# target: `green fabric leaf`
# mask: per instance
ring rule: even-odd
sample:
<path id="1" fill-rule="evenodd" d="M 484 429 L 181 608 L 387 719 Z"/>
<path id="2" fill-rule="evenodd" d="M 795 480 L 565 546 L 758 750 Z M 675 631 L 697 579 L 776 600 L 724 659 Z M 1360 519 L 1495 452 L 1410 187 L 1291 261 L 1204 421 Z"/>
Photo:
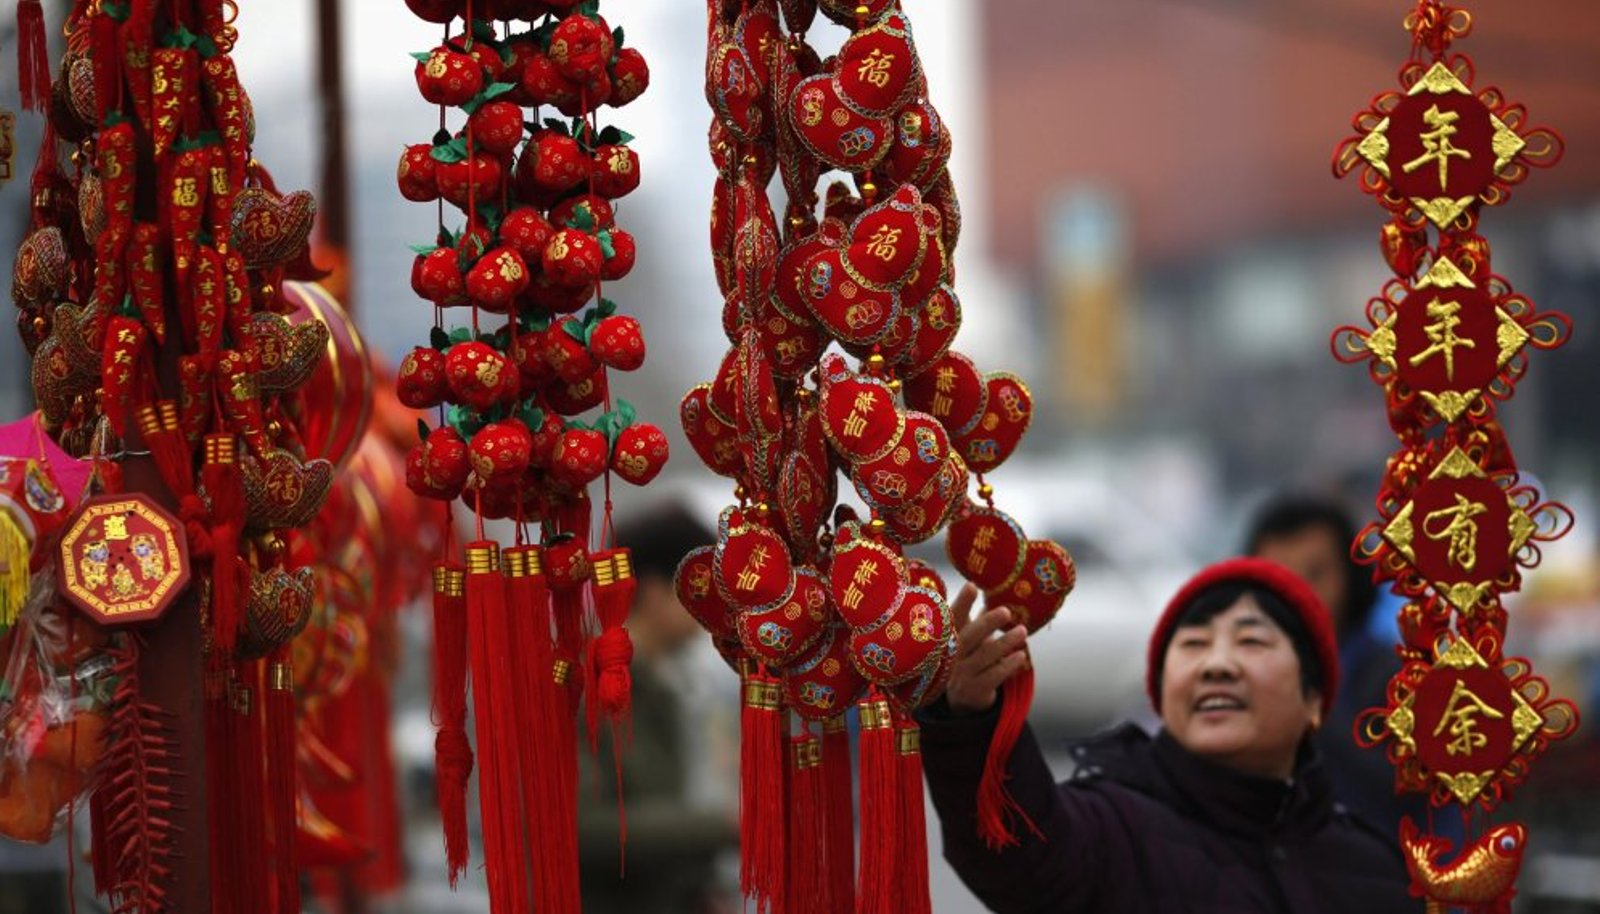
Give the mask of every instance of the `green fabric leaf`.
<path id="1" fill-rule="evenodd" d="M 636 411 L 633 405 L 629 402 L 619 398 L 617 402 L 616 411 L 620 418 L 623 428 L 631 427 L 634 423 L 637 417 Z"/>
<path id="2" fill-rule="evenodd" d="M 131 14 L 131 2 L 123 3 L 117 3 L 107 0 L 101 4 L 100 11 L 108 16 L 113 20 L 120 23 L 126 21 Z"/>
<path id="3" fill-rule="evenodd" d="M 565 321 L 562 326 L 562 330 L 571 338 L 587 346 L 588 342 L 588 328 L 585 322 L 575 321 Z"/>
<path id="4" fill-rule="evenodd" d="M 486 101 L 491 100 L 507 93 L 516 87 L 514 83 L 494 82 L 485 88 L 481 93 Z"/>
<path id="5" fill-rule="evenodd" d="M 473 340 L 473 331 L 468 327 L 459 327 L 449 332 L 449 339 L 451 343 L 461 343 L 468 342 Z"/>
<path id="6" fill-rule="evenodd" d="M 417 419 L 417 429 L 420 441 L 426 442 L 432 430 L 424 419 Z"/>
<path id="7" fill-rule="evenodd" d="M 557 118 L 547 118 L 542 122 L 545 128 L 559 133 L 564 136 L 570 136 L 572 135 L 566 123 Z"/>
<path id="8" fill-rule="evenodd" d="M 418 62 L 425 62 L 432 56 L 432 51 L 425 52 L 412 52 L 408 55 Z"/>
<path id="9" fill-rule="evenodd" d="M 601 144 L 610 145 L 626 145 L 635 137 L 613 125 L 608 125 L 599 133 L 599 140 Z"/>
<path id="10" fill-rule="evenodd" d="M 615 256 L 615 249 L 612 239 L 612 233 L 608 230 L 601 230 L 596 237 L 605 259 L 610 259 Z"/>
<path id="11" fill-rule="evenodd" d="M 451 143 L 435 146 L 431 149 L 429 155 L 435 161 L 448 164 L 459 163 L 466 158 L 464 151 L 458 150 L 453 140 Z"/>
<path id="12" fill-rule="evenodd" d="M 615 50 L 621 50 L 624 46 L 625 33 L 623 27 L 619 26 L 611 31 Z"/>
<path id="13" fill-rule="evenodd" d="M 567 227 L 576 229 L 583 232 L 592 234 L 595 228 L 595 220 L 592 212 L 587 202 L 574 207 L 573 216 L 567 220 Z"/>
<path id="14" fill-rule="evenodd" d="M 600 317 L 607 317 L 617 313 L 618 307 L 614 301 L 607 298 L 602 297 L 599 302 L 597 309 Z"/>
<path id="15" fill-rule="evenodd" d="M 430 343 L 435 350 L 442 352 L 446 351 L 454 342 L 450 334 L 446 333 L 441 327 L 435 326 L 430 330 Z"/>
<path id="16" fill-rule="evenodd" d="M 422 255 L 427 255 L 438 249 L 438 245 L 432 245 L 414 244 L 409 246 L 410 250 L 415 254 Z"/>
<path id="17" fill-rule="evenodd" d="M 517 413 L 517 418 L 532 431 L 538 430 L 545 423 L 545 414 L 543 410 L 530 402 L 523 405 Z"/>

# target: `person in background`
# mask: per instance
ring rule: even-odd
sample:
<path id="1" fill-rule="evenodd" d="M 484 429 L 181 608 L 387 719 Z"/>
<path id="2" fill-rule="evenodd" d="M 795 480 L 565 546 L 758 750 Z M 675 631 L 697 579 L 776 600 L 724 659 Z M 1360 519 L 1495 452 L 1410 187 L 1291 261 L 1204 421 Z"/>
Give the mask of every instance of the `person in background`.
<path id="1" fill-rule="evenodd" d="M 692 767 L 705 762 L 694 754 L 699 747 L 718 742 L 703 716 L 697 717 L 684 700 L 690 686 L 684 666 L 694 642 L 705 635 L 677 598 L 672 580 L 678 564 L 691 549 L 714 542 L 714 532 L 682 505 L 671 504 L 627 520 L 615 529 L 615 542 L 630 549 L 638 589 L 626 624 L 635 650 L 632 666 L 631 738 L 624 737 L 620 786 L 614 765 L 609 727 L 600 730 L 598 755 L 589 753 L 586 741 L 580 747 L 579 839 L 584 910 L 590 914 L 717 914 L 734 909 L 717 876 L 719 857 L 739 844 L 736 814 L 712 804 L 694 802 L 691 793 Z M 626 819 L 626 847 L 619 848 L 618 786 Z"/>
<path id="2" fill-rule="evenodd" d="M 1005 607 L 990 609 L 969 622 L 977 590 L 968 584 L 951 604 L 961 632 L 947 693 L 920 716 L 924 768 L 941 827 L 945 857 L 976 896 L 995 912 L 1162 914 L 1214 911 L 1259 914 L 1395 914 L 1420 911 L 1394 841 L 1336 807 L 1313 738 L 1338 692 L 1339 662 L 1330 615 L 1306 583 L 1280 565 L 1258 558 L 1238 558 L 1203 569 L 1174 595 L 1151 633 L 1146 659 L 1147 693 L 1163 724 L 1154 738 L 1129 723 L 1077 746 L 1074 777 L 1057 785 L 1026 726 L 1009 759 L 1007 788 L 1034 826 L 1017 825 L 1017 845 L 991 850 L 976 833 L 976 793 L 999 714 L 1000 686 L 1027 663 L 1026 630 Z M 1049 687 L 1049 669 L 1039 669 L 1039 687 Z"/>
<path id="3" fill-rule="evenodd" d="M 1425 798 L 1417 795 L 1396 796 L 1394 771 L 1382 749 L 1362 749 L 1354 740 L 1355 719 L 1366 709 L 1385 705 L 1388 682 L 1401 666 L 1392 641 L 1372 632 L 1377 593 L 1369 570 L 1356 563 L 1349 550 L 1357 532 L 1348 512 L 1335 500 L 1311 495 L 1287 494 L 1268 501 L 1254 514 L 1246 540 L 1247 553 L 1277 562 L 1304 579 L 1327 607 L 1333 620 L 1344 676 L 1326 721 L 1316 737 L 1337 800 L 1391 836 L 1397 834 L 1401 817 L 1408 814 L 1418 823 L 1428 822 Z"/>

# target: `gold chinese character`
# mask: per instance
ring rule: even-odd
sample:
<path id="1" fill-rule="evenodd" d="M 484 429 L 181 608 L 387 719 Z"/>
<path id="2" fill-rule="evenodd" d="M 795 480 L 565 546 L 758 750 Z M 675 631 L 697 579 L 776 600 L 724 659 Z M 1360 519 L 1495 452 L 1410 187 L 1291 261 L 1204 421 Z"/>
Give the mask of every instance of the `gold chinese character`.
<path id="1" fill-rule="evenodd" d="M 1435 103 L 1423 115 L 1424 122 L 1433 129 L 1419 135 L 1424 147 L 1424 153 L 1403 165 L 1402 170 L 1408 175 L 1429 162 L 1437 163 L 1441 191 L 1446 187 L 1449 157 L 1471 158 L 1470 151 L 1452 146 L 1449 138 L 1460 130 L 1455 124 L 1460 118 L 1459 112 L 1447 111 L 1441 112 Z"/>
<path id="2" fill-rule="evenodd" d="M 126 517 L 120 514 L 106 515 L 103 526 L 105 540 L 116 541 L 129 539 Z"/>
<path id="3" fill-rule="evenodd" d="M 967 565 L 970 571 L 980 574 L 984 572 L 988 559 L 986 555 L 981 554 L 975 550 L 970 550 L 966 558 Z"/>
<path id="4" fill-rule="evenodd" d="M 847 589 L 841 602 L 844 608 L 854 611 L 859 608 L 865 593 L 856 584 L 851 584 Z"/>
<path id="5" fill-rule="evenodd" d="M 738 576 L 736 584 L 739 590 L 749 591 L 753 590 L 759 581 L 761 571 L 767 558 L 767 547 L 759 544 L 751 553 L 744 567 Z"/>
<path id="6" fill-rule="evenodd" d="M 902 233 L 901 228 L 893 228 L 881 225 L 869 240 L 866 250 L 870 254 L 886 262 L 892 260 L 896 255 L 898 242 Z"/>
<path id="7" fill-rule="evenodd" d="M 1458 315 L 1461 307 L 1459 302 L 1443 302 L 1436 298 L 1426 306 L 1426 315 L 1434 320 L 1423 328 L 1433 345 L 1412 356 L 1409 361 L 1415 368 L 1437 354 L 1442 354 L 1445 362 L 1447 379 L 1453 381 L 1454 362 L 1453 357 L 1454 349 L 1460 347 L 1475 348 L 1476 340 L 1459 338 L 1454 330 L 1462 321 Z"/>
<path id="8" fill-rule="evenodd" d="M 953 408 L 953 399 L 946 394 L 936 393 L 933 400 L 932 407 L 932 415 L 939 418 L 945 418 L 949 416 Z"/>
<path id="9" fill-rule="evenodd" d="M 852 411 L 847 418 L 843 426 L 843 430 L 846 437 L 860 437 L 864 431 L 867 424 L 865 418 L 861 416 L 858 412 Z"/>
<path id="10" fill-rule="evenodd" d="M 989 547 L 993 545 L 997 535 L 993 527 L 983 526 L 975 536 L 973 545 L 975 550 L 980 551 L 986 551 Z"/>
<path id="11" fill-rule="evenodd" d="M 1461 680 L 1457 679 L 1445 710 L 1433 731 L 1434 736 L 1442 735 L 1448 722 L 1451 740 L 1446 747 L 1448 755 L 1470 755 L 1487 744 L 1487 736 L 1477 731 L 1477 721 L 1474 715 L 1481 715 L 1486 719 L 1496 720 L 1504 718 L 1504 713 L 1490 706 L 1467 688 Z"/>
<path id="12" fill-rule="evenodd" d="M 880 49 L 874 49 L 863 61 L 858 68 L 857 78 L 862 80 L 878 88 L 883 88 L 888 82 L 890 77 L 889 69 L 894 59 L 895 55 L 891 53 L 885 53 Z"/>
<path id="13" fill-rule="evenodd" d="M 1468 573 L 1475 567 L 1477 539 L 1477 525 L 1473 518 L 1486 512 L 1488 507 L 1481 503 L 1473 502 L 1457 492 L 1454 496 L 1456 504 L 1452 507 L 1438 509 L 1425 516 L 1422 530 L 1431 540 L 1448 540 L 1447 560 Z"/>
<path id="14" fill-rule="evenodd" d="M 184 177 L 178 179 L 173 188 L 172 201 L 174 205 L 187 208 L 197 206 L 199 202 L 197 180 L 192 177 Z"/>
<path id="15" fill-rule="evenodd" d="M 940 368 L 936 373 L 936 390 L 943 393 L 950 393 L 954 388 L 956 377 L 955 370 L 947 365 Z"/>
<path id="16" fill-rule="evenodd" d="M 856 570 L 852 578 L 853 583 L 864 587 L 870 584 L 878 570 L 878 562 L 869 560 L 861 564 Z"/>

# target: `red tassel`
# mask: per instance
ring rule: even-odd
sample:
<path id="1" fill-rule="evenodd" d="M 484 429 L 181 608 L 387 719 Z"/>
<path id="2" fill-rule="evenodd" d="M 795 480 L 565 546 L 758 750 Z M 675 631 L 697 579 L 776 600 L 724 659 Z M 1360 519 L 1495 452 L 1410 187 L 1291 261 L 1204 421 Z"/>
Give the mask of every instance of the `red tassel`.
<path id="1" fill-rule="evenodd" d="M 1012 822 L 1018 820 L 1037 837 L 1043 839 L 1043 835 L 1005 787 L 1010 756 L 1026 722 L 1034 691 L 1034 672 L 1029 664 L 1002 685 L 999 718 L 988 752 L 978 788 L 977 805 L 978 833 L 988 847 L 996 851 L 1019 844 Z"/>
<path id="2" fill-rule="evenodd" d="M 51 73 L 43 9 L 40 0 L 20 0 L 17 7 L 19 87 L 23 109 L 42 113 L 47 110 L 51 86 Z"/>
<path id="3" fill-rule="evenodd" d="M 544 792 L 553 804 L 548 822 L 545 869 L 548 877 L 547 894 L 548 906 L 537 909 L 540 914 L 582 914 L 577 839 L 577 799 L 578 793 L 576 711 L 578 700 L 575 665 L 571 656 L 556 652 L 544 670 L 542 694 L 543 728 L 554 735 L 551 745 L 554 759 L 547 776 L 554 781 Z"/>
<path id="4" fill-rule="evenodd" d="M 825 855 L 818 850 L 823 847 L 824 831 L 822 749 L 821 740 L 806 730 L 790 741 L 790 791 L 788 843 L 788 865 L 786 877 L 787 901 L 783 914 L 825 914 L 838 909 L 831 907 L 825 897 Z"/>
<path id="5" fill-rule="evenodd" d="M 267 784 L 266 801 L 272 818 L 273 860 L 276 883 L 276 909 L 279 914 L 298 914 L 302 910 L 298 869 L 295 858 L 297 789 L 295 765 L 295 701 L 293 679 L 287 647 L 281 647 L 269 666 L 265 701 Z"/>
<path id="6" fill-rule="evenodd" d="M 899 883 L 896 895 L 900 903 L 897 911 L 907 914 L 931 914 L 932 909 L 930 897 L 922 766 L 920 751 L 920 727 L 907 716 L 897 715 L 896 732 L 899 772 L 899 830 L 901 837 L 901 859 L 898 867 Z"/>
<path id="7" fill-rule="evenodd" d="M 898 887 L 897 871 L 901 864 L 901 834 L 898 795 L 899 763 L 895 732 L 888 702 L 873 696 L 858 705 L 861 726 L 860 763 L 861 854 L 858 891 L 858 914 L 901 914 L 893 891 Z"/>
<path id="8" fill-rule="evenodd" d="M 510 641 L 519 661 L 513 670 L 514 708 L 519 725 L 512 734 L 518 743 L 518 782 L 522 797 L 521 824 L 527 827 L 526 837 L 532 864 L 531 890 L 535 912 L 548 910 L 550 879 L 544 847 L 552 837 L 550 829 L 532 825 L 549 821 L 553 800 L 547 794 L 555 779 L 544 775 L 552 766 L 552 742 L 555 738 L 541 709 L 540 690 L 551 691 L 547 683 L 550 655 L 548 591 L 537 546 L 519 546 L 506 549 L 502 554 L 507 589 Z"/>
<path id="9" fill-rule="evenodd" d="M 467 544 L 466 600 L 468 613 L 475 729 L 479 754 L 479 799 L 484 828 L 485 859 L 490 893 L 490 910 L 496 914 L 516 914 L 526 910 L 525 865 L 519 817 L 518 760 L 516 749 L 515 689 L 511 684 L 505 580 L 500 571 L 499 547 L 491 541 L 477 541 Z"/>
<path id="10" fill-rule="evenodd" d="M 785 747 L 780 683 L 759 668 L 747 666 L 744 673 L 740 764 L 741 786 L 741 893 L 755 902 L 757 914 L 777 910 L 782 899 L 785 855 L 784 794 Z"/>
<path id="11" fill-rule="evenodd" d="M 824 847 L 826 857 L 821 888 L 826 893 L 828 901 L 825 910 L 832 912 L 854 912 L 856 903 L 855 890 L 855 846 L 851 754 L 845 714 L 824 722 L 822 744 L 822 771 Z"/>
<path id="12" fill-rule="evenodd" d="M 204 463 L 202 467 L 202 481 L 211 504 L 212 586 L 212 633 L 216 644 L 225 655 L 231 655 L 237 644 L 243 617 L 243 603 L 241 574 L 244 570 L 238 555 L 238 542 L 243 531 L 246 510 L 241 477 L 237 461 L 237 439 L 232 433 L 207 434 L 204 443 Z"/>
<path id="13" fill-rule="evenodd" d="M 629 550 L 622 548 L 598 553 L 591 557 L 594 576 L 593 591 L 597 617 L 601 628 L 599 637 L 590 643 L 586 667 L 586 720 L 592 753 L 596 750 L 601 715 L 605 717 L 612 731 L 612 752 L 617 788 L 619 831 L 619 848 L 625 849 L 627 837 L 623 782 L 623 759 L 628 741 L 631 700 L 630 666 L 634 651 L 625 623 L 638 584 L 632 570 Z"/>
<path id="14" fill-rule="evenodd" d="M 465 570 L 463 566 L 441 562 L 433 567 L 434 651 L 433 707 L 439 721 L 435 744 L 436 760 L 436 791 L 444 832 L 449 881 L 454 889 L 469 858 L 466 804 L 467 787 L 473 766 L 473 754 L 466 734 L 467 616 L 465 604 Z"/>
<path id="15" fill-rule="evenodd" d="M 208 790 L 211 808 L 213 857 L 221 860 L 231 877 L 222 889 L 213 893 L 212 911 L 218 914 L 271 914 L 274 891 L 273 868 L 275 862 L 268 845 L 268 816 L 264 798 L 269 797 L 265 740 L 262 664 L 256 661 L 239 667 L 236 676 L 218 671 L 207 675 L 207 716 L 208 740 L 213 732 L 220 734 L 216 742 L 208 742 L 209 768 Z"/>

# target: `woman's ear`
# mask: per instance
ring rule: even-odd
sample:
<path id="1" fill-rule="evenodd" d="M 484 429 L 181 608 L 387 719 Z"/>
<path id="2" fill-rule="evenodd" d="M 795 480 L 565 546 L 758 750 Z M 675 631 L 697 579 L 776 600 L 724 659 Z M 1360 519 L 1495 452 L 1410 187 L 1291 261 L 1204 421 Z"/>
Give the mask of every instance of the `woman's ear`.
<path id="1" fill-rule="evenodd" d="M 1310 729 L 1314 731 L 1319 730 L 1323 721 L 1323 703 L 1320 689 L 1314 688 L 1305 691 L 1305 700 L 1307 704 L 1308 722 Z"/>

